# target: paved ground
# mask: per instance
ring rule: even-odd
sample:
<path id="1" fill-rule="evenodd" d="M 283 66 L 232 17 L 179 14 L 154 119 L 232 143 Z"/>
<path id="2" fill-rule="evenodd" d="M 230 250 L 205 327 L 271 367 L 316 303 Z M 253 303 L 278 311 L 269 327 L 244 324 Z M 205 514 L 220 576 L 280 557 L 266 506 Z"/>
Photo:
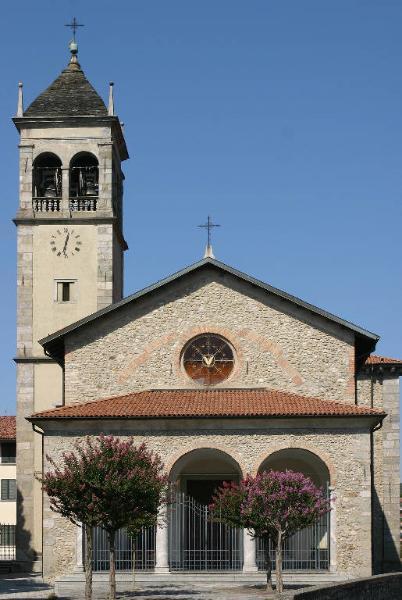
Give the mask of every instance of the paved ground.
<path id="1" fill-rule="evenodd" d="M 122 600 L 197 600 L 268 600 L 268 596 L 265 590 L 258 586 L 228 586 L 220 588 L 216 585 L 158 585 L 136 586 L 135 591 L 118 594 L 118 598 Z M 53 591 L 51 587 L 41 583 L 39 579 L 15 576 L 2 575 L 0 579 L 0 600 L 7 600 L 15 599 L 22 600 L 38 599 L 46 600 Z M 68 597 L 60 598 L 58 600 L 82 600 L 83 594 L 77 590 L 75 594 Z M 94 592 L 94 600 L 107 600 L 107 589 L 101 594 Z"/>
<path id="2" fill-rule="evenodd" d="M 15 575 L 0 575 L 0 598 L 10 600 L 16 598 L 19 600 L 27 600 L 33 598 L 46 599 L 53 590 L 50 586 L 42 583 L 37 578 L 23 577 Z"/>

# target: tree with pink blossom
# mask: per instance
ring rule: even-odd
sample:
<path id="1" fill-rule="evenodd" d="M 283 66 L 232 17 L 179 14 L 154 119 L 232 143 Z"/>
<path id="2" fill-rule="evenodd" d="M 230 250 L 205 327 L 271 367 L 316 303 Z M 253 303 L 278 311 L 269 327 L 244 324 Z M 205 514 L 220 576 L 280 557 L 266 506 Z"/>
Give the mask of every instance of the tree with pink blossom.
<path id="1" fill-rule="evenodd" d="M 122 526 L 137 530 L 138 523 L 151 523 L 157 515 L 159 507 L 165 500 L 165 493 L 167 482 L 159 456 L 148 450 L 145 444 L 136 447 L 132 439 L 122 440 L 109 436 L 100 435 L 96 438 L 87 437 L 85 441 L 75 443 L 72 452 L 64 453 L 59 466 L 51 456 L 46 457 L 54 470 L 46 472 L 41 480 L 43 488 L 50 498 L 50 508 L 68 519 L 74 524 L 83 526 L 86 540 L 85 567 L 86 575 L 85 600 L 92 600 L 92 528 L 99 525 L 107 532 L 110 551 L 110 600 L 114 600 L 116 596 L 115 567 L 115 534 Z"/>
<path id="2" fill-rule="evenodd" d="M 267 589 L 272 589 L 271 572 L 271 562 L 269 554 L 269 543 L 270 539 L 275 544 L 276 564 L 276 588 L 278 592 L 283 592 L 282 561 L 283 545 L 286 540 L 298 531 L 310 526 L 316 522 L 325 514 L 331 510 L 330 503 L 323 489 L 316 486 L 311 479 L 303 474 L 289 470 L 283 472 L 270 470 L 254 476 L 249 475 L 238 484 L 232 482 L 223 484 L 214 497 L 211 507 L 213 518 L 231 526 L 246 528 L 254 538 L 262 538 L 265 543 L 265 555 L 267 578 Z"/>

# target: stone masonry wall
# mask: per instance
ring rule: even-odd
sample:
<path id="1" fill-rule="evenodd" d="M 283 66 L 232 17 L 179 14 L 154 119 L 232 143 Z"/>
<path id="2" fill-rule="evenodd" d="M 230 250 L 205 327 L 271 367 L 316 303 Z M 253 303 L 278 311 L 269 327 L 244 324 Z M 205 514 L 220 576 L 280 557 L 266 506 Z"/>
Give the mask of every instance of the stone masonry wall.
<path id="1" fill-rule="evenodd" d="M 344 583 L 339 583 L 328 586 L 322 586 L 300 590 L 284 592 L 277 597 L 283 600 L 355 600 L 362 597 L 366 600 L 399 600 L 402 596 L 402 573 L 393 573 L 386 575 L 379 575 L 365 579 L 360 579 Z"/>
<path id="2" fill-rule="evenodd" d="M 399 385 L 399 377 L 394 374 L 363 373 L 358 377 L 357 386 L 357 392 L 358 403 L 384 410 L 388 415 L 384 420 L 381 428 L 373 433 L 374 492 L 373 499 L 373 567 L 374 573 L 381 573 L 400 569 L 399 549 L 400 525 L 400 498 L 399 475 L 400 471 L 399 436 L 399 404 L 400 400 Z"/>
<path id="3" fill-rule="evenodd" d="M 370 513 L 370 489 L 369 434 L 365 431 L 356 429 L 311 431 L 306 429 L 279 430 L 271 429 L 268 423 L 257 429 L 244 430 L 232 429 L 217 420 L 209 423 L 210 429 L 189 429 L 181 431 L 171 430 L 172 423 L 154 422 L 153 428 L 139 430 L 142 425 L 133 426 L 133 436 L 136 443 L 145 441 L 149 447 L 160 454 L 168 471 L 181 456 L 197 448 L 214 448 L 225 451 L 237 461 L 243 473 L 255 473 L 265 458 L 280 448 L 287 447 L 300 448 L 314 452 L 326 462 L 331 474 L 331 483 L 334 487 L 336 498 L 335 523 L 336 553 L 336 571 L 347 578 L 371 575 Z M 76 559 L 76 527 L 50 510 L 45 498 L 44 513 L 44 564 L 46 580 L 52 580 L 73 570 Z M 69 450 L 76 439 L 82 437 L 91 426 L 94 434 L 96 426 L 109 433 L 107 422 L 93 424 L 72 425 L 64 424 L 60 431 L 45 435 L 45 452 L 57 460 L 63 451 Z M 127 432 L 128 421 L 113 422 L 113 431 L 120 430 Z M 74 431 L 68 427 L 81 427 L 82 431 Z"/>
<path id="4" fill-rule="evenodd" d="M 194 274 L 155 293 L 148 299 L 140 300 L 108 315 L 66 338 L 65 377 L 65 404 L 87 401 L 149 388 L 188 388 L 195 384 L 184 374 L 181 364 L 181 351 L 187 341 L 201 332 L 214 332 L 226 337 L 234 347 L 236 358 L 234 371 L 222 387 L 266 387 L 346 402 L 354 402 L 354 341 L 351 332 L 310 313 L 243 283 L 229 275 L 221 276 L 214 270 Z"/>
<path id="5" fill-rule="evenodd" d="M 381 432 L 383 455 L 383 462 L 381 470 L 383 477 L 383 500 L 382 504 L 384 515 L 384 557 L 383 572 L 401 570 L 399 553 L 400 543 L 400 514 L 399 510 L 400 498 L 400 431 L 399 408 L 400 399 L 399 388 L 399 379 L 395 377 L 384 377 L 383 384 L 383 406 L 388 415 L 384 422 Z"/>

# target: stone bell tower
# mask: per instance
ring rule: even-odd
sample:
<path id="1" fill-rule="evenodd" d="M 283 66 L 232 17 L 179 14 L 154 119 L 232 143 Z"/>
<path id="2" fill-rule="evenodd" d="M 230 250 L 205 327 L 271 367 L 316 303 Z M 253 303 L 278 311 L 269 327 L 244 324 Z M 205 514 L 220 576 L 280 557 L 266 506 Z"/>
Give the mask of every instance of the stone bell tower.
<path id="1" fill-rule="evenodd" d="M 122 229 L 123 175 L 120 164 L 128 155 L 122 127 L 118 117 L 114 115 L 113 84 L 110 84 L 108 108 L 86 78 L 77 59 L 77 43 L 70 43 L 71 60 L 60 76 L 23 111 L 22 83 L 19 88 L 18 111 L 13 121 L 20 135 L 19 207 L 14 221 L 17 227 L 18 250 L 17 271 L 17 441 L 17 557 L 28 570 L 40 570 L 42 550 L 42 491 L 34 475 L 41 473 L 43 452 L 40 432 L 34 432 L 26 417 L 35 412 L 63 404 L 62 367 L 44 354 L 38 340 L 59 329 L 121 299 L 123 291 L 123 252 L 127 248 Z"/>

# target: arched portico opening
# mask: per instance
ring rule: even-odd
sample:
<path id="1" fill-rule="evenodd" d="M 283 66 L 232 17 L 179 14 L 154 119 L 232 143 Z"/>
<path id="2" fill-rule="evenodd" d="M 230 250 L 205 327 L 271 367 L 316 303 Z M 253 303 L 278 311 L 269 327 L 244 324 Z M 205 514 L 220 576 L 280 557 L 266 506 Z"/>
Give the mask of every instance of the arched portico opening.
<path id="1" fill-rule="evenodd" d="M 277 451 L 268 456 L 262 463 L 257 471 L 261 472 L 271 470 L 279 471 L 290 470 L 302 473 L 311 478 L 315 485 L 325 488 L 330 484 L 330 475 L 328 467 L 322 459 L 314 453 L 308 450 L 300 448 L 286 448 Z"/>
<path id="2" fill-rule="evenodd" d="M 241 477 L 241 469 L 235 460 L 224 451 L 212 448 L 200 448 L 189 452 L 178 459 L 171 469 L 170 478 L 176 489 L 174 499 L 168 511 L 169 535 L 169 566 L 171 571 L 233 571 L 242 569 L 243 544 L 242 539 L 243 532 L 220 523 L 211 521 L 209 506 L 215 491 L 226 481 L 239 481 Z"/>
<path id="3" fill-rule="evenodd" d="M 298 532 L 285 542 L 283 553 L 283 570 L 328 570 L 330 565 L 329 547 L 330 521 L 330 514 L 322 517 L 315 525 Z M 308 450 L 300 448 L 284 448 L 269 455 L 261 464 L 257 472 L 261 473 L 269 470 L 280 471 L 290 470 L 300 472 L 309 477 L 315 485 L 323 489 L 325 494 L 329 495 L 330 477 L 330 472 L 324 461 L 316 454 Z M 260 569 L 264 569 L 265 564 L 264 560 L 265 550 L 263 540 L 257 540 L 257 564 Z M 275 561 L 275 550 L 271 543 L 271 560 Z"/>
<path id="4" fill-rule="evenodd" d="M 189 495 L 199 502 L 206 504 L 210 503 L 215 490 L 222 485 L 223 481 L 239 481 L 241 477 L 241 470 L 237 462 L 228 454 L 222 450 L 211 448 L 199 448 L 191 451 L 179 458 L 173 466 L 170 472 L 169 478 L 171 482 L 175 483 L 178 491 Z"/>

